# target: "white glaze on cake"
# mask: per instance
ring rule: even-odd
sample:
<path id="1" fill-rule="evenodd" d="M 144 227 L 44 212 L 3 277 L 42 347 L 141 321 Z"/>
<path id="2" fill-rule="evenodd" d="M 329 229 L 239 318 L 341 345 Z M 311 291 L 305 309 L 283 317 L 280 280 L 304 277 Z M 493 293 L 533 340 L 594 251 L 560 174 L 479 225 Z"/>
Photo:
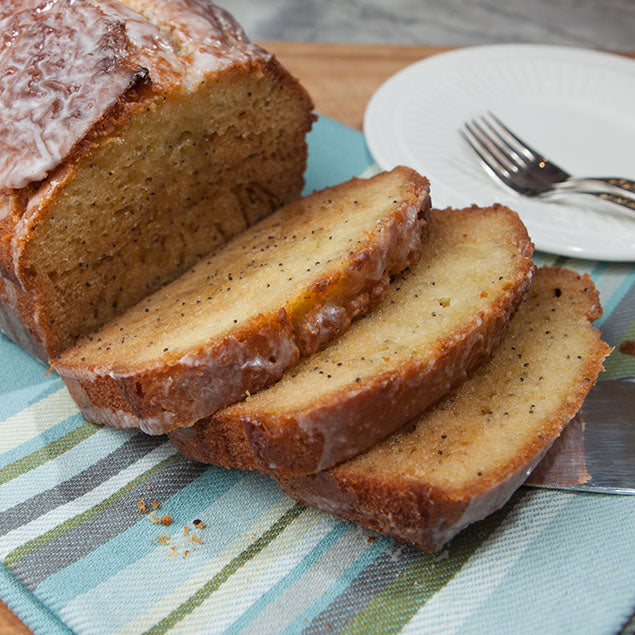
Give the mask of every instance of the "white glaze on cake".
<path id="1" fill-rule="evenodd" d="M 299 354 L 288 322 L 282 322 L 270 333 L 261 335 L 261 349 L 255 352 L 253 342 L 229 334 L 220 345 L 213 348 L 182 356 L 170 372 L 159 375 L 152 383 L 151 392 L 147 394 L 147 406 L 142 413 L 95 405 L 81 385 L 105 376 L 125 391 L 135 384 L 136 373 L 119 372 L 109 369 L 83 369 L 72 378 L 62 376 L 85 418 L 93 422 L 124 428 L 137 427 L 149 434 L 163 434 L 176 427 L 184 425 L 183 416 L 190 425 L 213 410 L 245 397 L 246 387 L 256 389 L 264 382 L 279 378 L 285 369 L 297 361 Z M 176 395 L 180 402 L 180 418 L 176 417 L 170 408 Z"/>
<path id="2" fill-rule="evenodd" d="M 128 88 L 144 79 L 146 71 L 128 61 L 128 44 L 122 22 L 107 17 L 90 2 L 74 2 L 70 0 L 50 0 L 46 2 L 28 1 L 4 3 L 0 15 L 1 48 L 0 53 L 0 76 L 3 80 L 0 95 L 0 175 L 0 189 L 19 189 L 31 182 L 41 180 L 66 157 L 73 147 L 120 97 Z"/>
<path id="3" fill-rule="evenodd" d="M 179 83 L 187 72 L 185 61 L 178 56 L 174 50 L 171 40 L 167 37 L 154 25 L 137 12 L 117 0 L 98 0 L 100 9 L 108 16 L 121 21 L 125 24 L 125 31 L 131 45 L 131 56 L 137 64 L 148 69 L 153 87 L 158 90 L 162 90 L 174 82 Z"/>
<path id="4" fill-rule="evenodd" d="M 209 74 L 271 57 L 260 48 L 250 43 L 242 30 L 227 12 L 203 0 L 127 0 L 127 6 L 114 0 L 11 0 L 0 6 L 0 122 L 0 190 L 19 189 L 46 178 L 132 86 L 149 81 L 158 92 L 178 83 L 193 91 Z"/>
<path id="5" fill-rule="evenodd" d="M 186 61 L 191 75 L 190 79 L 193 83 L 202 79 L 211 71 L 221 70 L 235 64 L 246 64 L 255 59 L 268 59 L 270 55 L 251 43 L 242 29 L 226 11 L 205 0 L 124 0 L 127 5 L 161 28 L 178 46 L 178 55 Z"/>

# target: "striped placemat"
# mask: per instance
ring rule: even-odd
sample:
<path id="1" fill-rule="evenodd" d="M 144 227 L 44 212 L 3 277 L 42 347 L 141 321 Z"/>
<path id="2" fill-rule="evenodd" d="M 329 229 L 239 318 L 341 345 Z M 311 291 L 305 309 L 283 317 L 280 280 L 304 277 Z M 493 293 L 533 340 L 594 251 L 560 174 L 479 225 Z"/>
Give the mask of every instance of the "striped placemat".
<path id="1" fill-rule="evenodd" d="M 406 631 L 450 633 L 557 632 L 596 633 L 620 631 L 635 607 L 635 498 L 520 489 L 503 509 L 460 534 L 438 554 L 429 555 L 292 501 L 267 476 L 193 464 L 177 455 L 165 438 L 97 427 L 82 420 L 60 380 L 0 335 L 0 596 L 35 632 L 125 633 L 148 632 L 385 632 Z M 317 189 L 374 170 L 361 134 L 322 117 L 311 134 L 307 189 Z M 537 264 L 556 264 L 592 274 L 606 311 L 599 323 L 609 344 L 635 338 L 635 270 L 629 265 L 576 261 L 538 253 Z M 635 358 L 614 351 L 603 379 L 635 374 Z M 158 521 L 167 514 L 172 518 L 168 526 Z"/>

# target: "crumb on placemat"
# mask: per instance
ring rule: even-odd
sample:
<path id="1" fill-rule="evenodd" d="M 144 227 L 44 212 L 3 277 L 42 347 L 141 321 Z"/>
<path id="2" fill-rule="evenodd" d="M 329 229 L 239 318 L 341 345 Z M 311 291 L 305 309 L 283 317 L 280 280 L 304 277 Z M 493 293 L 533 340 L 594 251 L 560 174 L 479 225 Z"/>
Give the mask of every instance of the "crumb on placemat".
<path id="1" fill-rule="evenodd" d="M 155 537 L 150 541 L 152 545 L 160 544 L 168 548 L 167 555 L 172 558 L 179 555 L 185 560 L 197 546 L 203 544 L 203 540 L 201 535 L 193 532 L 196 530 L 204 530 L 205 526 L 205 522 L 197 518 L 192 521 L 191 525 L 184 525 L 181 532 L 176 533 L 171 537 L 166 531 Z M 173 517 L 168 514 L 158 517 L 155 510 L 149 512 L 146 516 L 153 524 L 162 524 L 167 527 L 173 524 Z"/>
<path id="2" fill-rule="evenodd" d="M 168 533 L 167 532 L 163 532 L 163 533 L 158 536 L 157 535 L 157 539 L 161 544 L 165 545 L 169 545 L 171 543 L 171 539 Z"/>
<path id="3" fill-rule="evenodd" d="M 619 347 L 619 351 L 624 354 L 631 355 L 635 355 L 635 340 L 625 340 L 620 343 Z"/>

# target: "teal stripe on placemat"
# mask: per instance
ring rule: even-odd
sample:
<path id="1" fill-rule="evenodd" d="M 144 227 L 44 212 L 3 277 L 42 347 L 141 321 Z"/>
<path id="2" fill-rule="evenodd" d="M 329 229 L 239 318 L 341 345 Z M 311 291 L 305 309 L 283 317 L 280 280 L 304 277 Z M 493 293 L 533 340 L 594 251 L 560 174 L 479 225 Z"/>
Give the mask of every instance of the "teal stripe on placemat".
<path id="1" fill-rule="evenodd" d="M 308 137 L 309 151 L 305 181 L 304 194 L 337 184 L 352 177 L 361 175 L 374 162 L 364 142 L 360 143 L 360 133 L 326 116 L 320 115 Z M 324 138 L 332 139 L 333 143 L 325 144 L 318 141 Z"/>
<path id="2" fill-rule="evenodd" d="M 55 635 L 62 634 L 72 634 L 72 630 L 65 625 L 61 620 L 32 594 L 27 591 L 9 572 L 4 565 L 0 563 L 0 596 L 7 605 L 26 625 L 32 631 L 37 634 Z"/>
<path id="3" fill-rule="evenodd" d="M 41 450 L 50 444 L 55 442 L 65 436 L 72 433 L 79 427 L 85 424 L 85 420 L 78 413 L 64 419 L 54 426 L 14 448 L 0 455 L 0 469 L 4 469 L 11 464 L 24 459 L 30 455 Z"/>
<path id="4" fill-rule="evenodd" d="M 313 562 L 327 551 L 340 536 L 348 529 L 344 523 L 340 522 L 336 522 L 334 527 L 302 558 L 284 578 L 280 580 L 268 590 L 241 615 L 231 626 L 231 631 L 237 633 L 247 626 L 274 600 L 287 589 L 295 584 L 298 580 L 307 570 Z"/>

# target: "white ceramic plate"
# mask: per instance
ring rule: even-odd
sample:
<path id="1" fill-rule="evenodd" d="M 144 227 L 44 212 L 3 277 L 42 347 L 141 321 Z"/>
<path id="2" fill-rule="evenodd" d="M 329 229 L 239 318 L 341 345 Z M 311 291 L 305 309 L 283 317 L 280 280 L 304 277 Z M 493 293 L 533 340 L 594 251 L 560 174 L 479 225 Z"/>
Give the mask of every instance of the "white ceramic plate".
<path id="1" fill-rule="evenodd" d="M 466 120 L 492 110 L 522 138 L 573 174 L 584 176 L 620 176 L 635 179 L 635 62 L 618 56 L 582 49 L 540 45 L 495 45 L 457 50 L 428 58 L 404 69 L 384 83 L 370 100 L 364 119 L 364 130 L 370 151 L 382 169 L 390 169 L 399 164 L 409 165 L 430 178 L 433 202 L 436 207 L 463 206 L 473 203 L 486 206 L 498 200 L 519 212 L 537 248 L 552 253 L 583 258 L 619 261 L 635 261 L 635 218 L 579 199 L 574 203 L 551 203 L 524 198 L 509 192 L 491 180 L 479 165 L 457 131 Z"/>

